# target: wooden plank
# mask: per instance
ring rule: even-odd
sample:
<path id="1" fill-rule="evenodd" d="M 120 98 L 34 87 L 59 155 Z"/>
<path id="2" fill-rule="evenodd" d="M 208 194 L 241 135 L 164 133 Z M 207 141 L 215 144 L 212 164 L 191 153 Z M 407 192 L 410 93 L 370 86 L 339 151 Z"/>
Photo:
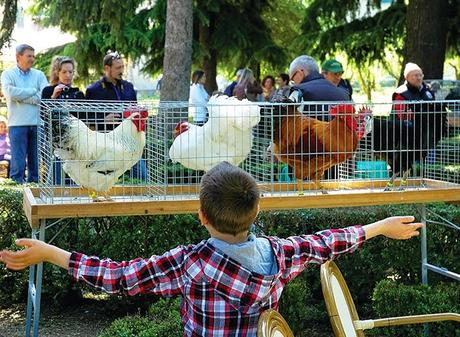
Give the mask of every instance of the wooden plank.
<path id="1" fill-rule="evenodd" d="M 36 212 L 37 208 L 34 206 L 38 205 L 36 203 L 35 197 L 32 192 L 30 188 L 24 188 L 23 195 L 23 207 L 25 215 L 29 223 L 33 228 L 37 228 L 39 225 L 39 219 L 35 219 L 33 212 Z"/>
<path id="2" fill-rule="evenodd" d="M 166 194 L 155 194 L 158 195 L 188 195 L 193 194 L 198 195 L 199 191 L 199 184 L 172 184 L 164 186 L 156 185 L 148 186 L 139 186 L 135 185 L 129 186 L 115 186 L 107 193 L 111 196 L 146 196 L 153 190 L 163 191 Z M 354 189 L 377 188 L 383 188 L 388 184 L 388 179 L 374 180 L 366 180 L 361 180 L 327 181 L 322 182 L 322 186 L 327 190 Z M 88 197 L 89 194 L 87 189 L 78 187 L 54 187 L 52 193 L 55 198 L 67 197 Z M 297 182 L 282 183 L 284 182 L 278 182 L 274 183 L 259 183 L 258 185 L 262 191 L 289 192 L 296 192 L 298 188 Z M 431 187 L 443 188 L 445 186 L 455 186 L 457 185 L 433 180 L 410 179 L 406 182 L 410 186 L 421 186 L 423 182 Z M 317 188 L 312 182 L 303 182 L 303 189 L 311 191 Z M 37 197 L 40 195 L 39 188 L 31 188 L 32 194 Z M 400 179 L 396 179 L 394 183 L 396 187 L 400 186 Z"/>
<path id="3" fill-rule="evenodd" d="M 431 190 L 409 191 L 399 191 L 356 193 L 333 195 L 335 194 L 320 194 L 313 196 L 293 196 L 269 197 L 261 199 L 261 209 L 268 210 L 296 209 L 315 208 L 328 208 L 345 207 L 368 206 L 396 204 L 429 203 L 429 202 L 454 201 L 460 199 L 460 189 L 452 189 L 450 190 Z"/>
<path id="4" fill-rule="evenodd" d="M 380 191 L 344 193 L 316 194 L 273 196 L 268 195 L 261 198 L 261 210 L 268 210 L 343 207 L 367 206 L 393 204 L 423 203 L 445 201 L 460 201 L 460 188 L 455 189 L 435 190 L 412 190 L 384 192 Z M 123 216 L 134 215 L 174 214 L 189 213 L 196 213 L 199 207 L 199 199 L 183 199 L 181 200 L 163 200 L 131 201 L 119 202 L 115 201 L 109 202 L 73 204 L 54 204 L 50 205 L 36 203 L 24 204 L 29 214 L 28 220 L 35 229 L 40 219 L 80 217 Z"/>

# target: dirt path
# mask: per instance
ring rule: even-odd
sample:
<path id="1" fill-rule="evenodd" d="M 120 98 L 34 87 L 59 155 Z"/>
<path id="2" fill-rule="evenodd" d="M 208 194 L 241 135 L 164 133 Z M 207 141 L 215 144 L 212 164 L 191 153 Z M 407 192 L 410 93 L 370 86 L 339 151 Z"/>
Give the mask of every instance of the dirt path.
<path id="1" fill-rule="evenodd" d="M 58 309 L 53 308 L 46 304 L 42 305 L 42 310 L 39 333 L 39 337 L 95 337 L 117 317 L 111 317 L 104 311 L 103 306 L 94 301 L 92 302 L 85 302 L 74 307 L 66 307 Z M 8 307 L 0 307 L 0 337 L 24 337 L 25 333 L 25 304 L 21 304 Z"/>

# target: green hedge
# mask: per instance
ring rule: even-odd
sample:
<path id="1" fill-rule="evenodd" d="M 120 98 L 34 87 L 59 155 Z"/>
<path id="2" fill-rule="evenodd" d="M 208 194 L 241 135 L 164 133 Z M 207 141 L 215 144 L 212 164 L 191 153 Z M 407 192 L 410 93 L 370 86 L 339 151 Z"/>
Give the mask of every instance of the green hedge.
<path id="1" fill-rule="evenodd" d="M 134 315 L 136 316 L 129 316 L 116 320 L 98 336 L 101 337 L 179 337 L 183 336 L 183 329 L 179 312 L 180 300 L 177 298 L 172 300 L 168 299 L 161 299 L 149 308 L 148 314 L 145 316 Z"/>
<path id="2" fill-rule="evenodd" d="M 195 215 L 170 215 L 80 219 L 68 219 L 46 231 L 48 240 L 63 226 L 67 226 L 52 243 L 67 250 L 75 250 L 116 260 L 124 260 L 160 254 L 180 244 L 196 243 L 209 236 Z M 416 239 L 405 241 L 396 241 L 378 237 L 366 244 L 359 252 L 339 259 L 338 264 L 349 286 L 361 317 L 374 317 L 375 313 L 372 304 L 372 291 L 378 282 L 390 277 L 402 284 L 415 285 L 420 284 L 420 241 Z M 318 209 L 278 212 L 262 212 L 257 221 L 255 231 L 282 237 L 305 233 L 311 233 L 330 227 L 342 227 L 353 224 L 365 224 L 393 215 L 413 214 L 417 216 L 417 207 L 404 205 L 343 209 Z M 305 331 L 319 327 L 326 332 L 330 329 L 321 291 L 318 266 L 312 265 L 286 288 L 281 300 L 281 311 L 299 337 L 306 335 Z M 22 192 L 8 186 L 0 186 L 0 247 L 14 247 L 14 237 L 30 237 L 30 228 L 22 212 Z M 460 253 L 460 233 L 444 226 L 428 225 L 428 240 L 429 262 L 458 272 L 458 257 Z M 63 270 L 47 264 L 44 272 L 43 295 L 45 299 L 52 298 L 58 302 L 71 301 L 83 290 L 88 291 L 86 286 L 73 284 Z M 12 272 L 0 267 L 0 298 L 4 301 L 25 301 L 27 272 Z M 147 310 L 148 306 L 145 295 L 132 298 L 117 296 L 111 298 L 107 308 L 120 308 L 132 312 Z M 436 204 L 428 207 L 456 224 L 460 223 L 460 208 L 452 205 Z M 430 284 L 434 285 L 445 279 L 430 272 Z M 157 299 L 148 297 L 151 303 Z"/>
<path id="3" fill-rule="evenodd" d="M 399 284 L 391 280 L 383 280 L 378 283 L 374 291 L 373 298 L 373 307 L 377 316 L 372 318 L 385 318 L 395 316 L 415 315 L 424 314 L 450 312 L 460 313 L 460 287 L 458 283 L 443 284 L 439 284 L 435 287 L 422 285 L 407 285 Z M 419 337 L 423 335 L 423 325 L 411 325 L 389 328 L 375 329 L 374 335 L 378 336 L 407 337 Z M 460 327 L 458 323 L 446 322 L 440 323 L 430 323 L 429 328 L 430 336 L 456 337 L 460 336 Z"/>

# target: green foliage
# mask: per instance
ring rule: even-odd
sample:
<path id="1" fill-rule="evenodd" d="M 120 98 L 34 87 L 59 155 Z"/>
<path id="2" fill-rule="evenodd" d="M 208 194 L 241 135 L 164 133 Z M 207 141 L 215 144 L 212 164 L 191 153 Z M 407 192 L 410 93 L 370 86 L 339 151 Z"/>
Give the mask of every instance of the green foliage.
<path id="1" fill-rule="evenodd" d="M 77 40 L 70 49 L 65 50 L 66 55 L 75 57 L 79 65 L 78 71 L 84 79 L 95 73 L 96 77 L 100 74 L 102 66 L 102 58 L 108 50 L 116 50 L 135 61 L 144 55 L 148 55 L 147 70 L 151 72 L 157 72 L 162 68 L 165 32 L 166 10 L 166 0 L 157 1 L 150 7 L 146 7 L 144 1 L 132 0 L 121 3 L 109 1 L 90 1 L 70 0 L 65 2 L 57 0 L 46 1 L 39 0 L 34 3 L 33 13 L 41 18 L 41 25 L 57 25 L 64 31 L 76 34 Z M 62 54 L 62 48 L 47 51 L 48 57 L 53 56 L 59 50 L 58 54 Z"/>
<path id="2" fill-rule="evenodd" d="M 332 331 L 330 327 L 326 310 L 325 305 L 320 292 L 320 286 L 318 274 L 319 268 L 312 267 L 289 283 L 283 292 L 280 303 L 280 311 L 297 337 L 305 337 L 312 336 L 312 331 L 324 330 L 329 332 L 329 336 L 332 336 Z"/>
<path id="3" fill-rule="evenodd" d="M 413 285 L 409 286 L 397 283 L 390 280 L 382 280 L 377 285 L 374 291 L 373 298 L 373 307 L 378 317 L 383 318 L 395 316 L 400 316 L 424 314 L 448 312 L 460 312 L 460 304 L 458 300 L 460 297 L 460 288 L 457 283 L 451 283 L 439 284 L 435 286 Z M 418 337 L 423 335 L 423 325 L 412 325 L 406 327 L 386 328 L 373 331 L 375 335 L 379 336 L 410 337 Z M 460 329 L 457 323 L 432 323 L 429 328 L 430 336 L 456 337 L 460 336 Z"/>
<path id="4" fill-rule="evenodd" d="M 0 0 L 0 7 L 3 12 L 1 16 L 2 18 L 2 22 L 0 28 L 0 51 L 4 47 L 9 46 L 12 33 L 16 22 L 17 4 L 18 0 Z"/>
<path id="5" fill-rule="evenodd" d="M 15 239 L 22 237 L 28 237 L 30 230 L 27 220 L 21 211 L 22 207 L 22 190 L 14 185 L 11 186 L 0 184 L 0 249 L 12 249 L 16 247 L 14 243 Z M 23 301 L 27 293 L 27 283 L 28 273 L 14 272 L 0 266 L 0 297 L 2 300 L 2 304 L 12 301 Z"/>
<path id="6" fill-rule="evenodd" d="M 172 300 L 168 299 L 168 300 L 161 299 L 150 307 L 147 317 L 135 316 L 129 316 L 115 321 L 98 336 L 101 337 L 181 337 L 183 334 L 183 328 L 181 324 L 181 318 L 179 312 L 180 304 L 180 300 L 177 298 Z"/>
<path id="7" fill-rule="evenodd" d="M 349 287 L 356 304 L 358 312 L 362 318 L 374 316 L 371 302 L 372 292 L 376 284 L 381 280 L 391 277 L 404 284 L 411 285 L 420 284 L 420 241 L 416 239 L 405 241 L 391 240 L 379 237 L 365 244 L 363 248 L 354 254 L 340 258 L 337 262 Z M 410 205 L 342 209 L 323 209 L 301 210 L 285 212 L 263 212 L 259 217 L 257 225 L 266 234 L 284 237 L 301 233 L 311 233 L 332 227 L 338 228 L 354 224 L 367 224 L 389 216 L 409 214 L 418 215 L 417 207 Z M 294 331 L 294 335 L 301 335 L 306 331 L 310 331 L 312 326 L 329 327 L 327 315 L 323 302 L 319 273 L 319 268 L 312 264 L 296 279 L 286 287 L 281 299 L 280 310 Z M 443 266 L 451 270 L 458 269 L 457 257 L 460 252 L 460 232 L 448 228 L 428 224 L 428 243 L 429 261 L 434 264 Z M 449 205 L 437 205 L 429 205 L 434 212 L 455 223 L 460 223 L 460 208 Z M 442 280 L 441 276 L 430 273 L 430 284 L 436 284 Z M 308 315 L 302 322 L 301 315 Z"/>
<path id="8" fill-rule="evenodd" d="M 133 0 L 114 5 L 112 1 L 69 0 L 64 2 L 57 0 L 37 0 L 32 10 L 43 25 L 57 25 L 64 31 L 76 34 L 78 41 L 67 46 L 65 51 L 60 47 L 48 50 L 43 58 L 43 62 L 48 61 L 57 53 L 75 57 L 79 65 L 79 72 L 85 83 L 100 74 L 102 57 L 109 50 L 117 50 L 135 62 L 146 55 L 146 61 L 144 71 L 149 74 L 157 74 L 162 71 L 164 53 L 166 14 L 166 0 L 155 1 L 151 4 L 138 0 Z M 249 1 L 210 0 L 194 2 L 194 23 L 193 60 L 196 67 L 202 67 L 204 58 L 209 56 L 212 51 L 216 53 L 219 68 L 228 74 L 241 67 L 252 67 L 255 73 L 262 64 L 264 74 L 268 71 L 284 72 L 288 62 L 296 53 L 291 42 L 299 32 L 298 26 L 302 5 L 301 0 L 291 1 L 286 0 L 278 1 L 269 0 Z M 207 28 L 209 32 L 205 46 L 200 39 L 200 26 Z M 49 65 L 44 64 L 39 60 L 39 67 L 45 70 Z"/>

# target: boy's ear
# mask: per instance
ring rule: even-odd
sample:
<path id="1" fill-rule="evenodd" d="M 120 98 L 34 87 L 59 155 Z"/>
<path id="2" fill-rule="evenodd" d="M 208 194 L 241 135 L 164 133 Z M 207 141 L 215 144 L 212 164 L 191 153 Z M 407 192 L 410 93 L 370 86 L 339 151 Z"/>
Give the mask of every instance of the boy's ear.
<path id="1" fill-rule="evenodd" d="M 205 226 L 209 224 L 209 222 L 206 216 L 200 207 L 198 210 L 199 221 L 200 219 L 201 224 Z"/>

